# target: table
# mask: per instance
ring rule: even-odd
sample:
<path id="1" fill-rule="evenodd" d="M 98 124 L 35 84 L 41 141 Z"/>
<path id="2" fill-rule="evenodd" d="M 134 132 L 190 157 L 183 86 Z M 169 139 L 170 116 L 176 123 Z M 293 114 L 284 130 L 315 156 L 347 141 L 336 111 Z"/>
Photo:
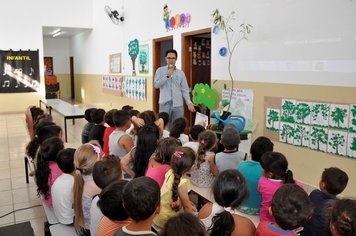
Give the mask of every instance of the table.
<path id="1" fill-rule="evenodd" d="M 39 104 L 40 108 L 42 103 L 43 104 L 44 104 L 48 110 L 50 115 L 53 109 L 53 111 L 55 111 L 64 117 L 64 124 L 65 140 L 67 143 L 67 122 L 65 122 L 69 119 L 73 119 L 73 124 L 75 124 L 75 119 L 85 118 L 84 117 L 84 115 L 85 111 L 77 106 L 64 101 L 60 99 L 40 99 Z"/>

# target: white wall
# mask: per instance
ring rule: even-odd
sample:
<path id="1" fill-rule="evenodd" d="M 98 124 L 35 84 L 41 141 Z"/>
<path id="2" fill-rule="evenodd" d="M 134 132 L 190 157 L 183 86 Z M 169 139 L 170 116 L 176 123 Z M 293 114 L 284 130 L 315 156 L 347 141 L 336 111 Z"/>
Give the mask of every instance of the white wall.
<path id="1" fill-rule="evenodd" d="M 127 53 L 127 43 L 135 38 L 142 42 L 150 42 L 154 38 L 173 35 L 175 49 L 181 52 L 181 37 L 182 33 L 212 26 L 210 13 L 218 7 L 224 16 L 233 10 L 237 11 L 238 20 L 236 26 L 242 22 L 251 23 L 255 27 L 249 41 L 243 42 L 239 46 L 233 59 L 233 74 L 236 80 L 263 82 L 349 86 L 356 87 L 356 14 L 356 1 L 344 0 L 315 0 L 311 2 L 307 0 L 258 0 L 254 1 L 230 0 L 221 1 L 213 0 L 208 3 L 202 0 L 188 1 L 159 0 L 151 1 L 132 0 L 128 1 L 102 0 L 24 1 L 15 0 L 0 4 L 2 11 L 0 18 L 2 33 L 0 43 L 2 49 L 40 49 L 41 72 L 43 75 L 43 49 L 42 26 L 55 26 L 89 28 L 94 29 L 75 36 L 70 44 L 70 55 L 74 56 L 75 72 L 81 74 L 107 74 L 109 70 L 109 54 L 122 52 L 124 74 L 131 74 L 131 61 Z M 228 80 L 227 65 L 227 58 L 218 56 L 218 50 L 226 44 L 222 34 L 212 34 L 212 79 Z M 162 17 L 164 3 L 167 3 L 172 15 L 189 12 L 192 17 L 190 26 L 166 32 Z M 124 11 L 125 22 L 118 26 L 111 23 L 104 11 L 105 5 Z M 14 110 L 21 110 L 33 95 L 19 95 L 18 100 L 25 101 Z M 16 8 L 16 18 L 12 10 Z M 0 99 L 8 95 L 0 94 Z M 180 59 L 177 64 L 181 65 Z"/>
<path id="2" fill-rule="evenodd" d="M 153 39 L 173 34 L 175 50 L 181 51 L 181 37 L 182 33 L 212 26 L 211 17 L 213 10 L 217 7 L 225 17 L 233 10 L 237 12 L 237 19 L 233 25 L 237 27 L 242 23 L 249 23 L 253 25 L 253 31 L 248 41 L 242 41 L 235 52 L 232 62 L 232 70 L 235 79 L 245 81 L 299 84 L 306 84 L 338 86 L 356 86 L 356 13 L 356 1 L 342 0 L 316 0 L 311 2 L 307 0 L 261 0 L 253 1 L 231 0 L 221 1 L 213 0 L 208 2 L 201 0 L 192 1 L 184 0 L 178 2 L 165 0 L 147 1 L 132 0 L 124 2 L 125 23 L 118 26 L 112 24 L 102 10 L 106 4 L 115 9 L 122 8 L 122 2 L 94 0 L 94 31 L 75 38 L 74 53 L 78 61 L 76 65 L 77 73 L 101 74 L 108 73 L 108 53 L 123 52 L 124 73 L 131 74 L 131 61 L 127 52 L 127 43 L 136 37 L 140 42 L 149 42 Z M 212 79 L 228 80 L 227 63 L 227 57 L 222 57 L 217 53 L 221 47 L 226 46 L 225 35 L 221 32 L 217 34 L 212 34 Z M 193 16 L 189 27 L 166 32 L 162 18 L 164 3 L 167 3 L 172 15 L 188 12 Z M 181 65 L 180 59 L 177 64 Z"/>
<path id="3" fill-rule="evenodd" d="M 43 38 L 43 43 L 44 57 L 53 57 L 53 64 L 54 74 L 70 74 L 69 58 L 71 54 L 70 51 L 70 42 L 71 40 L 66 38 L 60 39 L 62 38 Z"/>
<path id="4" fill-rule="evenodd" d="M 1 49 L 12 49 L 16 50 L 21 49 L 39 49 L 40 73 L 44 75 L 43 58 L 43 45 L 42 26 L 58 26 L 67 27 L 92 28 L 92 10 L 93 8 L 92 1 L 86 0 L 79 0 L 73 1 L 69 0 L 55 1 L 40 0 L 30 1 L 13 0 L 11 1 L 0 1 L 0 7 L 1 11 L 0 18 L 0 26 L 1 30 L 0 45 Z M 44 95 L 44 85 L 42 85 L 41 90 L 37 93 L 9 94 L 0 94 L 0 112 L 24 111 L 28 105 L 34 105 L 38 104 L 38 99 Z M 9 99 L 13 102 L 10 107 L 8 103 Z"/>

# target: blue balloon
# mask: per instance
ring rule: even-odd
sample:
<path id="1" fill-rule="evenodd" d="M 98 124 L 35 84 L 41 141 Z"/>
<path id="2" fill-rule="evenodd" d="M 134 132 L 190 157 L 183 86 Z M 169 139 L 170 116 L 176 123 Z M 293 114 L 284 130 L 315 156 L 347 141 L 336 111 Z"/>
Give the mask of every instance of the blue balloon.
<path id="1" fill-rule="evenodd" d="M 225 56 L 227 52 L 227 48 L 226 47 L 222 47 L 221 49 L 220 47 L 219 53 L 221 56 Z"/>

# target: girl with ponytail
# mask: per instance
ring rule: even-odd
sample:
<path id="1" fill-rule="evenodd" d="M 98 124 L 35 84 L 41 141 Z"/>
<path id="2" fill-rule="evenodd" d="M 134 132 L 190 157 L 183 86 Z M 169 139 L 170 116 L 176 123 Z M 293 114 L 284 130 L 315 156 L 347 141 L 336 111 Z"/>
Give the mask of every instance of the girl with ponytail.
<path id="1" fill-rule="evenodd" d="M 238 170 L 229 169 L 221 172 L 214 182 L 212 188 L 215 201 L 214 203 L 206 203 L 199 212 L 198 216 L 204 224 L 209 234 L 213 236 L 217 235 L 222 236 L 254 236 L 256 228 L 251 220 L 238 214 L 237 209 L 239 206 L 248 195 L 248 189 L 246 181 L 242 174 Z"/>
<path id="2" fill-rule="evenodd" d="M 93 197 L 101 192 L 101 190 L 95 183 L 92 176 L 93 168 L 96 161 L 100 160 L 102 153 L 98 143 L 94 143 L 93 141 L 90 143 L 83 144 L 75 151 L 74 158 L 74 162 L 76 169 L 74 176 L 74 184 L 73 188 L 74 192 L 74 212 L 75 214 L 74 225 L 77 232 L 79 236 L 85 236 L 90 235 L 90 210 Z"/>
<path id="3" fill-rule="evenodd" d="M 161 188 L 161 205 L 160 212 L 154 219 L 154 225 L 162 229 L 167 220 L 179 214 L 179 210 L 183 207 L 184 212 L 193 213 L 196 209 L 190 200 L 188 194 L 191 189 L 190 186 L 190 180 L 186 175 L 191 169 L 194 163 L 196 158 L 196 154 L 191 148 L 187 147 L 177 147 L 174 152 L 171 158 L 171 169 L 166 172 L 164 182 Z"/>
<path id="4" fill-rule="evenodd" d="M 275 223 L 274 217 L 269 214 L 269 209 L 271 206 L 272 198 L 274 194 L 280 187 L 286 183 L 294 183 L 302 188 L 302 184 L 297 181 L 293 179 L 293 173 L 288 167 L 288 162 L 286 158 L 282 153 L 276 152 L 267 152 L 262 155 L 260 163 L 263 170 L 263 174 L 258 183 L 257 190 L 261 193 L 262 199 L 260 213 L 260 221 L 267 221 Z"/>

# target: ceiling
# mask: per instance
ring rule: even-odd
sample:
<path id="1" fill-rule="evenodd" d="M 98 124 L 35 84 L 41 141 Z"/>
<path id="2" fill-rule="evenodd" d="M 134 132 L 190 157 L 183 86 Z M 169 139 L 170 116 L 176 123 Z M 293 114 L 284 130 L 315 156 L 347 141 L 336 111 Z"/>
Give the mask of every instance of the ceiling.
<path id="1" fill-rule="evenodd" d="M 62 33 L 54 38 L 70 38 L 78 34 L 83 32 L 84 31 L 89 30 L 91 29 L 83 28 L 76 28 L 58 27 L 54 27 L 44 26 L 43 28 L 42 26 L 43 32 L 43 37 L 46 38 L 53 38 L 52 34 L 60 29 L 61 32 Z"/>

